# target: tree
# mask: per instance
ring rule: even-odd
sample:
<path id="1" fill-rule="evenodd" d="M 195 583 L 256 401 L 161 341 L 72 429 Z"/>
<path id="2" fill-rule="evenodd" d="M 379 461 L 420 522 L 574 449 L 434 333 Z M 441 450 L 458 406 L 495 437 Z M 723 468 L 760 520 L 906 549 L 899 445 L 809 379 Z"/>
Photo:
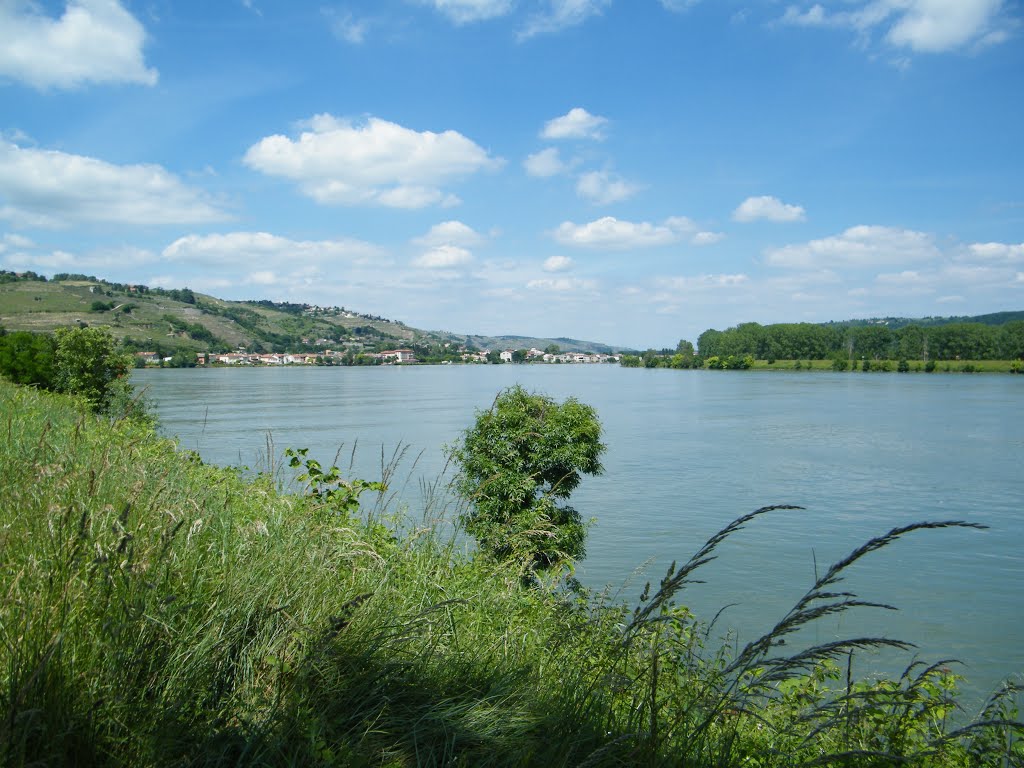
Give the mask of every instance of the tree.
<path id="1" fill-rule="evenodd" d="M 51 336 L 23 331 L 6 333 L 0 328 L 0 373 L 16 384 L 36 386 L 46 389 L 52 388 L 54 377 L 54 359 L 55 344 Z"/>
<path id="2" fill-rule="evenodd" d="M 544 352 L 547 354 L 555 355 L 559 355 L 561 352 L 560 345 L 552 343 L 545 347 Z"/>
<path id="3" fill-rule="evenodd" d="M 499 393 L 490 409 L 477 412 L 475 424 L 464 433 L 461 443 L 451 449 L 451 456 L 459 468 L 455 486 L 461 496 L 472 506 L 460 517 L 465 530 L 477 539 L 480 550 L 500 560 L 519 560 L 527 570 L 548 569 L 560 564 L 582 559 L 585 553 L 585 527 L 576 509 L 561 504 L 580 483 L 582 474 L 596 475 L 604 471 L 599 459 L 605 447 L 601 442 L 601 426 L 595 410 L 571 397 L 561 404 L 547 396 L 529 392 L 517 385 Z"/>
<path id="4" fill-rule="evenodd" d="M 117 350 L 114 338 L 106 328 L 82 328 L 62 328 L 55 331 L 56 349 L 54 357 L 55 383 L 57 391 L 83 396 L 95 411 L 105 411 L 117 396 L 124 394 L 123 390 L 128 387 L 126 376 L 132 366 L 131 356 Z"/>

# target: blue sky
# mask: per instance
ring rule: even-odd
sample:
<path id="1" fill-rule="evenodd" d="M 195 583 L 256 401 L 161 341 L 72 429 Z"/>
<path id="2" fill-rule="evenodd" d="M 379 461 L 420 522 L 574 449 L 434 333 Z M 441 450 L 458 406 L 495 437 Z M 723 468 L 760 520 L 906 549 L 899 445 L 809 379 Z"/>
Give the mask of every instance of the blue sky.
<path id="1" fill-rule="evenodd" d="M 1019 0 L 395 0 L 305 3 L 300 0 L 73 0 L 69 2 L 0 0 L 0 268 L 95 274 L 110 280 L 199 290 L 226 298 L 263 298 L 342 306 L 432 329 L 469 333 L 570 336 L 641 348 L 666 346 L 742 322 L 822 321 L 875 316 L 963 315 L 1024 308 L 1024 7 Z"/>

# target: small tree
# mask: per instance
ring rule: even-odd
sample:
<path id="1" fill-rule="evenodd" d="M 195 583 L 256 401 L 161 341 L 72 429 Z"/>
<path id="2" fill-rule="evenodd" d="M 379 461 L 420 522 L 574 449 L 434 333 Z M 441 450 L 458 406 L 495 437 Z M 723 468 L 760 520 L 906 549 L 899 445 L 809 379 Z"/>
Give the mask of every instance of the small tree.
<path id="1" fill-rule="evenodd" d="M 55 332 L 56 348 L 54 358 L 55 382 L 57 391 L 84 396 L 94 411 L 105 411 L 114 399 L 124 395 L 124 390 L 129 388 L 126 377 L 132 366 L 131 357 L 117 349 L 115 340 L 107 328 L 60 328 Z"/>
<path id="2" fill-rule="evenodd" d="M 530 570 L 542 569 L 584 558 L 586 529 L 576 509 L 561 504 L 579 484 L 582 474 L 601 474 L 600 456 L 606 446 L 600 442 L 601 427 L 595 410 L 571 397 L 561 404 L 542 394 L 529 393 L 518 385 L 500 392 L 490 409 L 477 412 L 475 424 L 464 433 L 461 443 L 450 450 L 459 470 L 455 488 L 472 506 L 460 519 L 466 531 L 477 539 L 481 551 L 503 560 L 518 559 Z"/>

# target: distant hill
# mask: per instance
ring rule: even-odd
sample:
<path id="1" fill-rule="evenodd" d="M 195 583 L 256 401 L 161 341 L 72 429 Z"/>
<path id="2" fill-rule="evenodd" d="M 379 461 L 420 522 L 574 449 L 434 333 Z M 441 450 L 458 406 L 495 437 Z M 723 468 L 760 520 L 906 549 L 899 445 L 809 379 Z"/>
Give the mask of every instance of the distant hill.
<path id="1" fill-rule="evenodd" d="M 891 317 L 837 321 L 829 322 L 822 325 L 835 325 L 847 327 L 877 325 L 897 329 L 912 325 L 931 327 L 957 323 L 977 323 L 996 326 L 1004 324 L 1011 321 L 1024 320 L 1024 311 L 1006 311 L 974 316 L 958 316 L 914 318 Z"/>
<path id="2" fill-rule="evenodd" d="M 535 348 L 543 350 L 552 345 L 558 346 L 561 352 L 572 352 L 614 354 L 625 349 L 600 343 L 563 337 L 549 338 L 532 337 L 512 335 L 487 336 L 481 335 L 463 335 L 444 332 L 434 334 L 453 343 L 480 350 L 507 349 L 524 349 Z"/>
<path id="3" fill-rule="evenodd" d="M 12 273 L 0 273 L 0 325 L 8 330 L 50 332 L 59 327 L 84 324 L 109 326 L 115 336 L 133 347 L 170 353 L 180 349 L 221 351 L 243 347 L 251 351 L 310 350 L 345 346 L 404 345 L 412 342 L 421 332 L 395 321 L 338 307 L 329 307 L 264 301 L 242 302 L 227 301 L 186 289 L 171 290 L 110 282 L 87 275 L 55 275 L 52 280 L 16 278 Z"/>
<path id="4" fill-rule="evenodd" d="M 168 356 L 178 351 L 224 351 L 241 348 L 251 351 L 314 351 L 324 349 L 370 349 L 399 346 L 415 347 L 422 355 L 447 345 L 468 346 L 479 350 L 541 348 L 556 344 L 565 352 L 599 352 L 610 354 L 617 350 L 609 345 L 566 338 L 464 335 L 416 329 L 398 321 L 341 307 L 326 307 L 288 302 L 256 301 L 228 301 L 187 289 L 165 289 L 111 282 L 90 275 L 58 274 L 49 280 L 33 273 L 0 272 L 0 328 L 48 333 L 60 327 L 85 324 L 109 326 L 113 334 L 133 349 L 154 351 Z"/>

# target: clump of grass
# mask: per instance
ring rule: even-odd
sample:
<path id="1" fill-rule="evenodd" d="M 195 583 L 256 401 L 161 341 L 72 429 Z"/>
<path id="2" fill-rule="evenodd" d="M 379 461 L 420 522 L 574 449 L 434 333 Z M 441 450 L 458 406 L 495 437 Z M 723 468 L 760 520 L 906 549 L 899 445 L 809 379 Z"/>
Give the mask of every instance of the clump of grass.
<path id="1" fill-rule="evenodd" d="M 957 522 L 909 525 L 866 543 L 827 571 L 769 633 L 738 650 L 711 640 L 713 624 L 701 624 L 676 600 L 724 540 L 775 507 L 758 510 L 726 527 L 631 610 L 618 601 L 552 581 L 545 588 L 525 587 L 513 568 L 468 555 L 448 527 L 391 525 L 385 493 L 362 510 L 324 508 L 324 497 L 280 494 L 270 474 L 246 479 L 238 471 L 207 466 L 137 423 L 102 421 L 62 398 L 0 385 L 0 765 L 694 765 L 1012 765 L 1021 760 L 1014 686 L 1003 688 L 977 720 L 954 727 L 955 679 L 944 664 L 910 667 L 899 680 L 866 683 L 853 680 L 851 654 L 864 647 L 906 645 L 882 638 L 860 638 L 793 651 L 779 643 L 821 616 L 877 604 L 840 589 L 844 574 L 872 551 L 919 530 L 965 525 Z M 432 505 L 429 518 L 444 517 L 444 510 Z"/>

